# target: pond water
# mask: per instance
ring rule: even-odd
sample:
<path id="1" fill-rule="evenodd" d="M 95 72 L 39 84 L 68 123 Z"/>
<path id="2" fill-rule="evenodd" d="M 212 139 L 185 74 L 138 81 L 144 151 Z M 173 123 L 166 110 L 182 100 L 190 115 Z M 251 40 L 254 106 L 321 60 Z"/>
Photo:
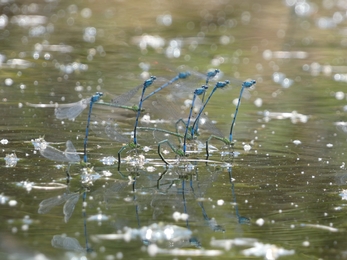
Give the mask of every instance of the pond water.
<path id="1" fill-rule="evenodd" d="M 345 155 L 347 147 L 346 85 L 347 79 L 347 3 L 336 0 L 312 1 L 289 0 L 277 1 L 229 0 L 207 1 L 123 1 L 20 1 L 2 0 L 0 4 L 1 115 L 0 142 L 2 154 L 0 202 L 0 259 L 191 259 L 347 259 L 346 226 L 345 220 L 347 193 Z M 215 92 L 205 110 L 209 120 L 200 124 L 200 135 L 187 142 L 187 156 L 177 156 L 165 140 L 172 142 L 175 150 L 180 143 L 177 137 L 153 129 L 175 130 L 174 119 L 187 119 L 194 90 L 205 84 L 206 72 L 220 69 L 216 78 L 220 81 L 230 80 L 229 86 Z M 147 94 L 187 69 L 191 74 L 188 78 L 179 80 L 143 102 L 143 111 L 140 115 L 138 133 L 138 148 L 125 147 L 118 164 L 117 153 L 127 141 L 132 141 L 136 112 L 94 103 L 90 119 L 89 136 L 86 146 L 88 165 L 78 163 L 83 159 L 85 133 L 90 96 L 103 91 L 102 102 L 115 100 L 128 106 L 138 105 L 143 82 L 153 75 L 157 77 Z M 228 137 L 241 86 L 240 81 L 255 79 L 256 85 L 245 91 L 233 131 L 234 143 L 231 147 L 216 139 L 209 141 L 210 156 L 206 162 L 205 142 L 211 134 Z M 122 94 L 140 85 L 137 92 L 128 102 Z M 73 120 L 56 116 L 55 111 L 67 113 Z M 159 142 L 162 155 L 169 164 L 163 162 L 157 152 Z M 81 101 L 69 111 L 65 104 Z M 217 82 L 212 78 L 206 96 Z M 185 130 L 181 123 L 178 130 L 182 136 Z M 41 152 L 33 146 L 43 145 Z M 74 146 L 80 156 L 77 160 Z M 197 98 L 197 108 L 202 104 Z M 192 120 L 197 116 L 194 109 Z"/>

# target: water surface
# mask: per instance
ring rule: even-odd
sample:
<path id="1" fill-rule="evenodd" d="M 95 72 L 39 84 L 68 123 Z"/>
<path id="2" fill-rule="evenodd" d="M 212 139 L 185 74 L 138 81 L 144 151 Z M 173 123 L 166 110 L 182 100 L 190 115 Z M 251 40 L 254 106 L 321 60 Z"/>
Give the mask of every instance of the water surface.
<path id="1" fill-rule="evenodd" d="M 346 193 L 345 152 L 346 148 L 345 107 L 346 62 L 344 55 L 346 44 L 346 5 L 340 1 L 149 1 L 145 2 L 121 1 L 58 2 L 54 1 L 3 1 L 0 5 L 2 12 L 0 19 L 1 58 L 1 134 L 2 158 L 14 152 L 19 160 L 7 165 L 3 159 L 1 181 L 1 217 L 0 250 L 2 259 L 179 259 L 241 259 L 346 259 L 345 226 L 344 220 Z M 192 72 L 206 73 L 210 69 L 221 69 L 219 80 L 256 80 L 257 84 L 242 101 L 234 133 L 235 143 L 231 153 L 217 139 L 209 143 L 219 150 L 213 152 L 209 163 L 202 162 L 206 152 L 192 153 L 179 164 L 169 146 L 163 146 L 171 153 L 164 155 L 175 165 L 167 169 L 157 154 L 157 143 L 167 137 L 157 132 L 139 132 L 139 143 L 150 150 L 139 148 L 137 154 L 145 158 L 144 164 L 125 162 L 106 166 L 100 159 L 116 155 L 122 144 L 111 140 L 96 127 L 91 127 L 88 145 L 88 160 L 94 172 L 86 176 L 81 165 L 73 163 L 70 168 L 71 182 L 66 181 L 66 163 L 47 159 L 34 149 L 31 140 L 41 136 L 55 148 L 64 151 L 67 140 L 71 140 L 79 153 L 83 153 L 87 110 L 73 120 L 55 118 L 54 108 L 28 107 L 27 102 L 34 104 L 62 104 L 76 102 L 102 90 L 106 102 L 140 84 L 151 75 L 163 78 L 169 80 L 177 74 L 182 64 Z M 220 131 L 227 137 L 241 85 L 232 84 L 228 89 L 216 91 L 205 111 Z M 118 123 L 118 129 L 130 141 L 135 117 L 135 112 L 95 105 L 91 119 Z M 169 88 L 145 102 L 144 107 L 152 119 L 170 119 L 166 107 L 155 110 L 151 104 L 174 92 Z M 191 94 L 184 92 L 183 97 L 188 100 L 194 89 L 205 83 L 203 79 L 193 76 L 177 83 L 190 87 Z M 175 129 L 172 123 L 150 124 L 141 121 L 139 125 Z M 198 139 L 203 145 L 211 133 L 203 129 Z M 123 159 L 137 155 L 135 151 L 128 149 L 123 153 Z M 128 104 L 137 105 L 139 92 Z M 182 114 L 186 117 L 189 111 L 187 106 Z M 177 144 L 177 138 L 168 138 Z"/>

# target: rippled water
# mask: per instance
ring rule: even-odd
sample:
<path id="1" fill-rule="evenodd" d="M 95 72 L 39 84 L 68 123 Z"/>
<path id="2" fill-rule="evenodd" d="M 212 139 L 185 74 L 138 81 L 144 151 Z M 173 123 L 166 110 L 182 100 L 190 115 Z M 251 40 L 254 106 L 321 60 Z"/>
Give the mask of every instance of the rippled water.
<path id="1" fill-rule="evenodd" d="M 2 1 L 0 21 L 1 109 L 1 130 L 2 164 L 0 205 L 1 209 L 0 259 L 188 259 L 213 258 L 222 259 L 343 259 L 347 257 L 345 213 L 346 187 L 346 94 L 347 68 L 345 50 L 347 45 L 346 22 L 347 6 L 344 1 L 191 1 L 81 1 L 77 2 L 41 1 L 34 3 L 26 1 Z M 219 80 L 231 80 L 231 86 L 224 90 L 217 90 L 206 109 L 208 116 L 215 125 L 202 128 L 196 148 L 189 145 L 189 156 L 178 163 L 175 155 L 165 143 L 162 147 L 163 155 L 172 165 L 167 169 L 157 153 L 157 143 L 167 138 L 178 146 L 178 139 L 156 131 L 139 131 L 138 138 L 141 146 L 138 150 L 126 149 L 122 154 L 122 165 L 117 164 L 117 152 L 131 137 L 136 116 L 133 111 L 94 104 L 87 148 L 89 168 L 73 162 L 69 167 L 70 183 L 66 180 L 67 161 L 75 161 L 74 146 L 82 159 L 87 115 L 87 109 L 73 120 L 55 118 L 55 106 L 85 100 L 84 107 L 88 108 L 89 98 L 98 91 L 105 93 L 101 100 L 107 102 L 141 84 L 151 75 L 157 76 L 156 87 L 187 69 L 193 73 L 190 78 L 181 80 L 144 102 L 140 127 L 157 127 L 173 130 L 175 125 L 166 122 L 177 117 L 173 110 L 178 110 L 178 116 L 187 117 L 193 90 L 205 83 L 204 79 L 196 75 L 217 68 L 221 70 Z M 211 133 L 228 135 L 240 88 L 236 81 L 255 79 L 258 83 L 243 97 L 234 131 L 235 144 L 232 150 L 223 148 L 223 143 L 214 139 L 210 142 L 212 154 L 206 165 L 204 145 Z M 44 152 L 36 151 L 31 141 L 43 136 L 50 148 Z M 137 106 L 141 88 L 127 104 Z M 166 102 L 168 96 L 175 97 L 176 104 Z M 216 82 L 210 82 L 210 90 Z"/>

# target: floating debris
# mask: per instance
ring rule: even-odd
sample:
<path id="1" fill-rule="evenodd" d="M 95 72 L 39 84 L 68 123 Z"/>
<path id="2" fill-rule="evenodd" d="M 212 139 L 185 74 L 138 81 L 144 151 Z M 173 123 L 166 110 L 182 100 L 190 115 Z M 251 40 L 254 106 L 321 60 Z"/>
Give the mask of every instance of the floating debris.
<path id="1" fill-rule="evenodd" d="M 93 215 L 88 218 L 87 220 L 90 221 L 99 221 L 97 222 L 105 221 L 109 220 L 109 217 L 105 215 L 101 214 L 96 214 L 98 215 Z"/>
<path id="2" fill-rule="evenodd" d="M 13 207 L 17 205 L 19 203 L 15 200 L 10 200 L 8 203 L 9 206 Z"/>
<path id="3" fill-rule="evenodd" d="M 295 252 L 295 250 L 288 250 L 281 248 L 280 248 L 275 245 L 269 244 L 265 244 L 258 242 L 254 243 L 254 244 L 252 248 L 246 249 L 240 252 L 246 256 L 254 256 L 259 257 L 263 256 L 265 260 L 275 260 L 279 258 L 280 256 L 293 255 Z"/>
<path id="4" fill-rule="evenodd" d="M 261 98 L 257 98 L 254 102 L 254 105 L 257 107 L 261 107 L 263 103 L 263 100 Z"/>
<path id="5" fill-rule="evenodd" d="M 156 168 L 152 166 L 150 166 L 145 169 L 149 172 L 155 172 L 156 170 Z"/>
<path id="6" fill-rule="evenodd" d="M 7 201 L 9 201 L 10 198 L 6 196 L 2 193 L 0 195 L 0 204 L 4 205 Z"/>
<path id="7" fill-rule="evenodd" d="M 272 58 L 285 59 L 304 59 L 308 57 L 308 53 L 303 51 L 277 51 L 265 50 L 263 53 L 263 58 L 267 60 L 271 60 Z"/>
<path id="8" fill-rule="evenodd" d="M 145 226 L 139 229 L 135 229 L 127 228 L 123 234 L 103 234 L 95 235 L 91 236 L 92 240 L 97 242 L 100 240 L 111 240 L 124 239 L 125 241 L 129 241 L 138 237 L 145 241 L 149 243 L 158 243 L 166 241 L 176 242 L 182 240 L 191 238 L 192 233 L 189 229 L 174 225 L 170 224 L 166 225 L 162 223 L 155 223 L 149 226 Z"/>
<path id="9" fill-rule="evenodd" d="M 115 157 L 111 156 L 106 156 L 108 157 L 104 157 L 98 161 L 102 162 L 104 165 L 114 165 L 114 164 L 117 160 Z"/>
<path id="10" fill-rule="evenodd" d="M 234 239 L 212 239 L 210 243 L 211 246 L 223 248 L 228 251 L 229 250 L 234 246 L 249 246 L 254 244 L 258 241 L 256 239 L 252 238 L 236 238 Z"/>
<path id="11" fill-rule="evenodd" d="M 343 189 L 339 195 L 340 196 L 342 197 L 342 200 L 347 200 L 347 190 Z"/>
<path id="12" fill-rule="evenodd" d="M 245 144 L 243 148 L 245 149 L 243 150 L 247 152 L 250 151 L 252 147 L 250 146 L 252 145 L 246 144 Z"/>
<path id="13" fill-rule="evenodd" d="M 346 133 L 347 133 L 347 122 L 335 122 L 334 125 L 336 125 L 337 129 L 338 129 Z"/>
<path id="14" fill-rule="evenodd" d="M 95 172 L 93 167 L 90 168 L 86 167 L 82 169 L 81 180 L 82 184 L 89 186 L 94 184 L 93 183 L 93 182 L 98 179 L 102 177 L 103 176 L 96 172 Z"/>
<path id="15" fill-rule="evenodd" d="M 34 15 L 16 15 L 11 18 L 11 22 L 12 24 L 16 24 L 22 27 L 32 27 L 44 24 L 48 21 L 48 18 L 46 16 Z"/>
<path id="16" fill-rule="evenodd" d="M 102 173 L 103 176 L 107 177 L 112 176 L 112 173 L 108 170 L 103 170 Z"/>
<path id="17" fill-rule="evenodd" d="M 33 189 L 50 190 L 62 189 L 67 187 L 67 185 L 62 183 L 55 182 L 51 182 L 49 183 L 40 183 L 40 185 L 38 185 L 36 184 L 32 186 Z"/>
<path id="18" fill-rule="evenodd" d="M 186 221 L 188 219 L 189 215 L 185 213 L 181 213 L 176 211 L 177 212 L 174 212 L 172 216 L 173 218 L 176 222 L 180 220 Z"/>
<path id="19" fill-rule="evenodd" d="M 34 146 L 35 150 L 42 150 L 47 149 L 45 148 L 49 145 L 48 144 L 44 139 L 43 137 L 40 137 L 36 139 L 32 139 L 31 142 Z"/>
<path id="20" fill-rule="evenodd" d="M 65 53 L 70 53 L 73 51 L 73 47 L 71 46 L 62 44 L 58 45 L 51 45 L 46 42 L 45 42 L 41 44 L 38 44 L 40 43 L 35 44 L 35 51 L 41 52 L 44 51 L 49 51 Z"/>
<path id="21" fill-rule="evenodd" d="M 123 159 L 130 165 L 133 166 L 137 166 L 141 167 L 144 166 L 145 163 L 147 163 L 147 161 L 144 155 L 142 154 L 138 155 L 132 156 L 127 156 L 127 157 Z"/>
<path id="22" fill-rule="evenodd" d="M 4 159 L 6 163 L 6 167 L 15 167 L 18 161 L 19 161 L 19 157 L 18 159 L 15 153 L 10 153 L 12 154 L 7 154 L 5 158 Z"/>
<path id="23" fill-rule="evenodd" d="M 195 249 L 196 250 L 190 249 L 177 249 L 179 248 L 173 249 L 164 249 L 159 247 L 155 244 L 151 244 L 148 248 L 147 250 L 150 256 L 155 256 L 158 254 L 168 255 L 177 256 L 206 256 L 211 257 L 218 256 L 224 253 L 220 250 L 215 250 Z"/>
<path id="24" fill-rule="evenodd" d="M 5 145 L 9 143 L 10 142 L 6 139 L 1 139 L 0 142 L 1 144 Z"/>
<path id="25" fill-rule="evenodd" d="M 256 224 L 259 226 L 263 226 L 265 222 L 265 220 L 261 218 L 260 218 L 256 220 Z"/>
<path id="26" fill-rule="evenodd" d="M 303 143 L 299 140 L 295 140 L 292 142 L 296 145 L 299 145 Z"/>
<path id="27" fill-rule="evenodd" d="M 26 181 L 20 181 L 22 182 L 18 182 L 17 181 L 16 186 L 25 188 L 29 193 L 32 189 L 35 183 L 34 182 Z"/>
<path id="28" fill-rule="evenodd" d="M 306 224 L 302 223 L 301 226 L 304 227 L 311 227 L 327 230 L 333 232 L 337 232 L 340 231 L 336 228 L 335 228 L 328 226 L 316 224 Z"/>
<path id="29" fill-rule="evenodd" d="M 265 111 L 260 113 L 264 116 L 264 121 L 268 122 L 272 119 L 281 119 L 279 120 L 286 119 L 290 119 L 293 124 L 300 123 L 307 123 L 308 120 L 310 116 L 298 113 L 297 111 L 287 112 L 275 112 Z"/>
<path id="30" fill-rule="evenodd" d="M 4 64 L 2 64 L 2 67 L 11 68 L 22 69 L 26 69 L 34 65 L 30 62 L 26 60 L 22 59 L 10 59 Z"/>
<path id="31" fill-rule="evenodd" d="M 156 50 L 156 49 L 160 49 L 164 47 L 165 43 L 164 37 L 163 39 L 162 37 L 155 35 L 149 35 L 145 34 L 145 35 L 133 37 L 132 39 L 132 43 L 136 45 L 142 50 L 147 50 L 147 47 L 150 47 Z"/>
<path id="32" fill-rule="evenodd" d="M 174 225 L 165 225 L 162 223 L 155 223 L 151 225 L 150 226 L 141 228 L 138 232 L 138 234 L 141 238 L 151 242 L 151 243 L 161 241 L 173 241 L 173 242 L 181 240 L 185 238 L 189 238 L 192 234 L 192 233 L 189 229 Z"/>

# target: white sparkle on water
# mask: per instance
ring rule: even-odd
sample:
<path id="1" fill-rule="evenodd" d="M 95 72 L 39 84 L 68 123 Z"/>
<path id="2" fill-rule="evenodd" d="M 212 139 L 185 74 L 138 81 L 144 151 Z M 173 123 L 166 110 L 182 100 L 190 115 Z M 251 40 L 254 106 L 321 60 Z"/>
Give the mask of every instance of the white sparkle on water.
<path id="1" fill-rule="evenodd" d="M 251 150 L 251 146 L 249 144 L 245 144 L 247 145 L 244 145 L 244 151 L 246 151 L 246 152 Z"/>
<path id="2" fill-rule="evenodd" d="M 220 199 L 221 200 L 217 200 L 217 205 L 222 206 L 224 204 L 224 200 Z"/>
<path id="3" fill-rule="evenodd" d="M 19 203 L 15 200 L 11 200 L 8 202 L 9 206 L 13 207 L 17 205 Z"/>
<path id="4" fill-rule="evenodd" d="M 308 241 L 303 241 L 302 245 L 306 247 L 308 247 L 310 244 L 310 242 Z"/>
<path id="5" fill-rule="evenodd" d="M 260 218 L 256 220 L 256 224 L 259 226 L 263 226 L 264 222 L 265 223 L 264 219 Z"/>
<path id="6" fill-rule="evenodd" d="M 292 142 L 296 145 L 300 145 L 302 142 L 299 140 L 295 140 Z"/>
<path id="7" fill-rule="evenodd" d="M 4 145 L 8 144 L 9 141 L 6 139 L 2 139 L 1 138 L 0 143 Z"/>

